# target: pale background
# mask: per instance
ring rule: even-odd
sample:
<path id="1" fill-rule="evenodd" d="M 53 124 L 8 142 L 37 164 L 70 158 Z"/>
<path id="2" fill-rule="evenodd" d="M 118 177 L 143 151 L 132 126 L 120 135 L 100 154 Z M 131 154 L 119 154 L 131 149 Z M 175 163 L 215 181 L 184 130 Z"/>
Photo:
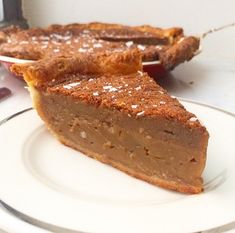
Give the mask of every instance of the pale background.
<path id="1" fill-rule="evenodd" d="M 119 0 L 41 0 L 23 0 L 23 11 L 31 26 L 45 26 L 52 23 L 62 23 L 79 22 L 98 21 L 122 23 L 131 25 L 140 24 L 150 24 L 155 26 L 168 27 L 175 25 L 180 25 L 185 28 L 187 33 L 198 33 L 207 29 L 221 24 L 228 23 L 235 20 L 235 0 L 149 0 L 127 0 L 123 1 Z"/>

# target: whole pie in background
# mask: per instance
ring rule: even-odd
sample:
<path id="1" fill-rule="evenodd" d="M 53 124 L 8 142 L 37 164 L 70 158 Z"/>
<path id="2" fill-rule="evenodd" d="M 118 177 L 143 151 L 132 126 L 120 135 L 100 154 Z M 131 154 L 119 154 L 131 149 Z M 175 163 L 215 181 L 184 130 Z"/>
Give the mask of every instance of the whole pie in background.
<path id="1" fill-rule="evenodd" d="M 179 64 L 189 60 L 193 57 L 198 50 L 200 42 L 199 38 L 192 36 L 185 36 L 182 28 L 173 28 L 165 29 L 153 27 L 146 25 L 133 27 L 116 24 L 110 24 L 94 22 L 95 23 L 82 24 L 52 25 L 46 28 L 41 28 L 21 29 L 17 27 L 10 27 L 3 29 L 0 33 L 0 55 L 23 59 L 34 60 L 57 56 L 70 56 L 87 53 L 92 54 L 103 52 L 120 52 L 130 49 L 139 48 L 143 62 L 152 61 L 159 61 L 166 70 L 171 70 Z"/>

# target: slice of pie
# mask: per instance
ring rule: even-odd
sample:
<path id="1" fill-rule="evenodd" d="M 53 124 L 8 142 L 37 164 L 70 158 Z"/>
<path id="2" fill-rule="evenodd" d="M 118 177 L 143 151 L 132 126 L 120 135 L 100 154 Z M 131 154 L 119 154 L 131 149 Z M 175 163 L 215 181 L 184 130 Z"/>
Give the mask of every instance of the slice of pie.
<path id="1" fill-rule="evenodd" d="M 120 53 L 88 55 L 66 58 L 47 59 L 28 64 L 14 65 L 11 69 L 17 74 L 23 74 L 28 85 L 33 99 L 34 105 L 40 116 L 45 122 L 50 131 L 64 144 L 80 151 L 89 156 L 123 171 L 130 175 L 161 187 L 185 193 L 200 193 L 203 189 L 203 182 L 201 176 L 205 166 L 208 135 L 206 128 L 202 126 L 196 116 L 185 109 L 176 98 L 169 96 L 166 91 L 156 84 L 147 74 L 142 72 L 141 57 L 137 50 Z"/>

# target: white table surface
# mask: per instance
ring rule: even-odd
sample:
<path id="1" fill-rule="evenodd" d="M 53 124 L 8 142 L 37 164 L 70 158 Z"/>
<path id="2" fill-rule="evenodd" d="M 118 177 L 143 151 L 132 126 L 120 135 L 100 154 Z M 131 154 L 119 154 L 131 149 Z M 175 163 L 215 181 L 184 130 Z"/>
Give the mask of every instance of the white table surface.
<path id="1" fill-rule="evenodd" d="M 168 90 L 170 94 L 175 96 L 190 99 L 220 108 L 235 114 L 235 46 L 233 43 L 232 39 L 235 35 L 235 29 L 230 29 L 224 32 L 212 35 L 205 40 L 203 44 L 203 52 L 198 56 L 188 63 L 181 65 L 177 68 L 166 78 L 159 80 L 159 82 L 164 88 Z M 14 78 L 1 67 L 0 74 L 0 87 L 6 86 L 12 90 L 12 96 L 0 103 L 0 120 L 16 112 L 31 106 L 31 102 L 29 94 L 24 83 Z M 16 218 L 0 207 L 0 233 L 1 229 L 7 232 L 18 233 L 47 232 L 35 227 Z M 231 228 L 230 233 L 235 231 Z M 223 232 L 215 230 L 214 232 Z"/>

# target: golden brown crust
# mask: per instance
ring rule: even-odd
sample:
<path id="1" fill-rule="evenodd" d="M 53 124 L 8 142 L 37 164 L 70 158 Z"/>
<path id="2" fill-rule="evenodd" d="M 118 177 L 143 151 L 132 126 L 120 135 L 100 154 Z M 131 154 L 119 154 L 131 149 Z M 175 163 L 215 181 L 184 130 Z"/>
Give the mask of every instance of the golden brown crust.
<path id="1" fill-rule="evenodd" d="M 198 50 L 200 43 L 200 42 L 199 38 L 193 37 L 181 37 L 173 46 L 169 48 L 165 51 L 159 54 L 159 58 L 164 67 L 168 70 L 171 70 L 181 63 L 182 63 L 189 60 L 193 57 L 195 52 Z"/>
<path id="2" fill-rule="evenodd" d="M 143 32 L 152 33 L 159 36 L 159 37 L 163 37 L 168 38 L 168 43 L 173 44 L 176 38 L 184 36 L 183 30 L 182 28 L 174 27 L 166 29 L 159 28 L 153 27 L 149 25 L 140 25 L 142 26 L 138 26 L 134 27 L 134 28 L 139 30 Z"/>
<path id="3" fill-rule="evenodd" d="M 24 75 L 27 82 L 32 82 L 32 85 L 39 87 L 46 85 L 53 79 L 59 80 L 64 76 L 68 74 L 72 75 L 75 74 L 85 74 L 100 75 L 104 74 L 109 75 L 115 75 L 122 74 L 122 75 L 134 73 L 142 69 L 141 56 L 137 49 L 127 51 L 123 52 L 110 53 L 88 54 L 80 55 L 72 57 L 60 57 L 53 59 L 44 59 L 37 62 L 13 65 L 11 68 L 11 71 L 18 75 Z"/>

